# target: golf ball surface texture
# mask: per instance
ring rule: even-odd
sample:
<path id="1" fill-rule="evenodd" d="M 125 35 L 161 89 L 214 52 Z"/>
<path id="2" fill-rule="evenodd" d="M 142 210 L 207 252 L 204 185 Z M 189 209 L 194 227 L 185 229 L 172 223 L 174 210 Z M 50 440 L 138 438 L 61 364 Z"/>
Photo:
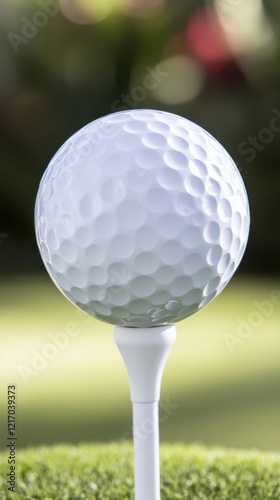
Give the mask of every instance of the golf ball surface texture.
<path id="1" fill-rule="evenodd" d="M 249 228 L 249 209 L 246 191 L 238 169 L 227 152 L 209 133 L 189 120 L 170 113 L 151 110 L 129 110 L 108 115 L 87 125 L 68 139 L 52 159 L 40 183 L 35 210 L 36 237 L 43 260 L 52 279 L 66 297 L 92 316 L 116 325 L 144 327 L 176 322 L 189 316 L 211 301 L 226 286 L 239 264 L 247 243 Z"/>

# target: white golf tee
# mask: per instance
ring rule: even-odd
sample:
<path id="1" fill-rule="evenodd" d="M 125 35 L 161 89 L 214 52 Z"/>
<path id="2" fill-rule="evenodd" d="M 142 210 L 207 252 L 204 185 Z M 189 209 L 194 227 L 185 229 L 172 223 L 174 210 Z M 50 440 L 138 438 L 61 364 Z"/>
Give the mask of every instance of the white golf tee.
<path id="1" fill-rule="evenodd" d="M 160 398 L 160 392 L 161 380 L 165 364 L 170 350 L 176 339 L 176 330 L 173 324 L 148 328 L 115 327 L 114 335 L 116 343 L 121 353 L 128 373 L 130 388 L 130 394 L 133 405 L 133 424 L 134 460 L 135 500 L 160 500 L 160 475 L 159 452 L 159 431 L 158 402 Z"/>

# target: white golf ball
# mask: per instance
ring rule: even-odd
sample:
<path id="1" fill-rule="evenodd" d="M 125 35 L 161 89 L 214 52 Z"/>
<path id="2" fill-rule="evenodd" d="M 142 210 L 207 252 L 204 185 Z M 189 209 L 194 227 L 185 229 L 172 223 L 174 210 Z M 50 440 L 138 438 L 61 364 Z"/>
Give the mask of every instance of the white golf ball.
<path id="1" fill-rule="evenodd" d="M 249 230 L 249 209 L 246 191 L 238 169 L 225 149 L 205 130 L 186 119 L 170 113 L 151 110 L 129 110 L 108 115 L 87 125 L 69 138 L 52 159 L 40 183 L 35 210 L 36 237 L 43 261 L 52 279 L 65 296 L 89 314 L 109 323 L 126 326 L 143 327 L 175 322 L 189 316 L 211 301 L 226 286 L 239 264 L 246 246 Z"/>

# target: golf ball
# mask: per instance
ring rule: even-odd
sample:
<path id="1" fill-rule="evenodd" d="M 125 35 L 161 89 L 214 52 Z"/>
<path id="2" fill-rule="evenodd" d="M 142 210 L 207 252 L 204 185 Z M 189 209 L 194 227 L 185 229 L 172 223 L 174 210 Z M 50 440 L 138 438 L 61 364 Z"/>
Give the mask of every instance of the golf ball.
<path id="1" fill-rule="evenodd" d="M 206 131 L 189 120 L 170 113 L 151 110 L 128 110 L 111 114 L 90 123 L 69 138 L 54 156 L 44 174 L 39 187 L 35 210 L 35 223 L 36 237 L 43 261 L 52 279 L 65 296 L 90 315 L 112 324 L 136 327 L 145 327 L 180 321 L 189 316 L 211 301 L 226 286 L 239 264 L 246 246 L 249 230 L 249 209 L 246 191 L 238 169 L 226 150 Z"/>

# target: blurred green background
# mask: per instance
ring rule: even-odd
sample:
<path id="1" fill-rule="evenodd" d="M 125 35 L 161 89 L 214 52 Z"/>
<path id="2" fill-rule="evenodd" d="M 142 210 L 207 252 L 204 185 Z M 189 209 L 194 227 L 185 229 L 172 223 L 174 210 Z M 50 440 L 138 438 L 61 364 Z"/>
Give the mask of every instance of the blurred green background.
<path id="1" fill-rule="evenodd" d="M 61 296 L 45 272 L 35 243 L 33 227 L 33 208 L 39 181 L 49 161 L 60 145 L 80 127 L 102 115 L 128 108 L 153 108 L 173 112 L 193 120 L 208 130 L 226 147 L 237 163 L 247 187 L 250 200 L 252 223 L 248 248 L 237 275 L 219 298 L 199 313 L 178 325 L 178 339 L 172 351 L 164 373 L 160 414 L 162 440 L 280 450 L 279 424 L 280 418 L 279 258 L 280 250 L 279 211 L 280 155 L 280 4 L 275 0 L 218 0 L 212 1 L 120 0 L 2 0 L 0 6 L 0 159 L 1 171 L 0 194 L 0 264 L 1 268 L 0 311 L 0 447 L 6 447 L 6 392 L 8 383 L 18 383 L 18 446 L 68 442 L 118 440 L 131 437 L 131 413 L 126 373 L 113 339 L 111 327 L 82 315 Z M 153 89 L 145 88 L 145 76 L 154 74 Z"/>

